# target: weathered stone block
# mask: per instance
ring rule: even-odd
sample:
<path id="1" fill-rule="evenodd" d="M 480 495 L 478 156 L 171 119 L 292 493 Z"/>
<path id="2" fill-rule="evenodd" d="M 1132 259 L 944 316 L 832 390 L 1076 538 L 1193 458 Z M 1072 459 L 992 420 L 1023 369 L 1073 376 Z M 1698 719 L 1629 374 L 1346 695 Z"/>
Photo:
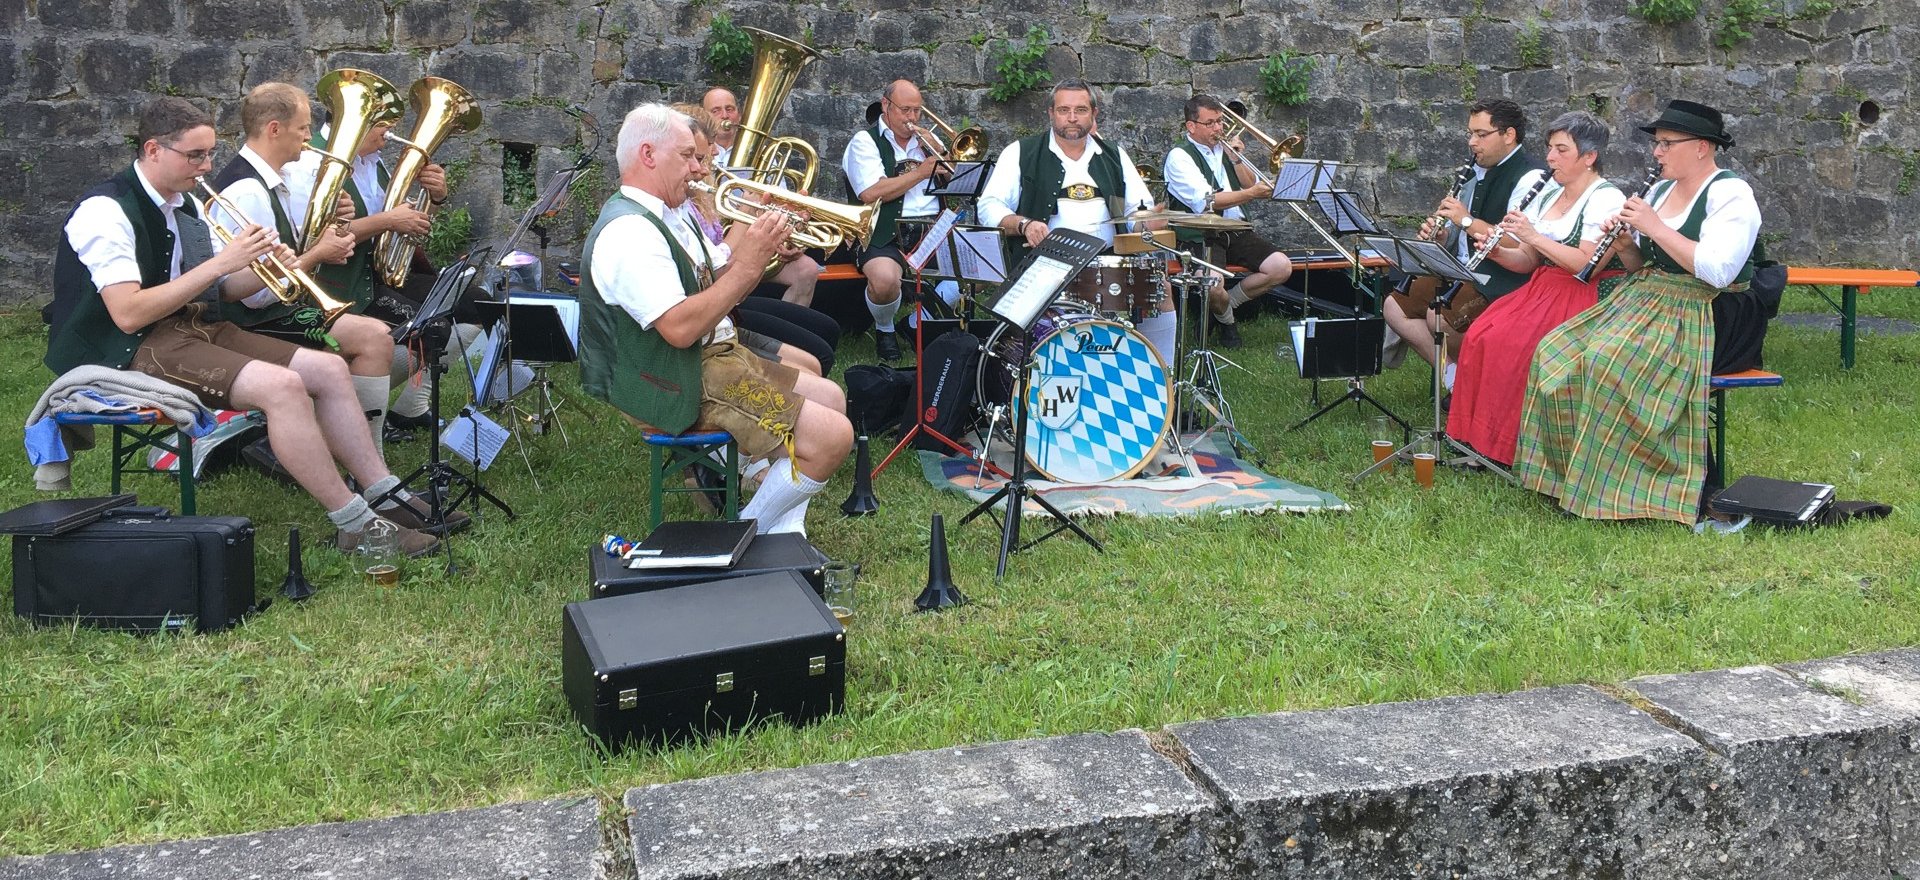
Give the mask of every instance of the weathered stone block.
<path id="1" fill-rule="evenodd" d="M 1891 835 L 1894 869 L 1904 876 L 1920 876 L 1920 734 L 1913 729 L 1920 724 L 1920 651 L 1901 650 L 1856 657 L 1845 657 L 1788 666 L 1788 671 L 1812 685 L 1905 718 L 1907 731 L 1897 735 L 1896 763 L 1890 770 L 1890 801 L 1886 816 Z M 1890 168 L 1868 179 L 1897 180 L 1898 172 Z"/>
<path id="2" fill-rule="evenodd" d="M 1099 37 L 1109 43 L 1138 48 L 1149 45 L 1151 38 L 1149 23 L 1143 19 L 1127 19 L 1112 18 L 1099 27 Z"/>
<path id="3" fill-rule="evenodd" d="M 489 0 L 474 7 L 470 36 L 476 44 L 499 43 L 513 44 L 521 48 L 562 44 L 574 37 L 573 26 L 575 14 L 570 4 L 550 2 L 546 0 Z"/>
<path id="4" fill-rule="evenodd" d="M 473 7 L 466 3 L 457 3 L 452 0 L 409 0 L 394 10 L 394 40 L 397 47 L 405 48 L 450 46 L 465 38 L 473 15 Z"/>
<path id="5" fill-rule="evenodd" d="M 410 99 L 410 89 L 413 82 L 426 73 L 425 60 L 406 53 L 336 52 L 327 59 L 326 69 L 353 68 L 367 70 L 384 78 L 400 92 L 403 100 Z M 468 85 L 463 81 L 456 79 L 463 87 Z"/>
<path id="6" fill-rule="evenodd" d="M 171 35 L 175 30 L 175 17 L 172 3 L 168 0 L 127 0 L 126 15 L 126 27 L 130 32 L 154 35 Z"/>
<path id="7" fill-rule="evenodd" d="M 149 46 L 121 39 L 108 39 L 88 42 L 80 48 L 76 60 L 76 68 L 88 94 L 109 95 L 138 91 L 151 91 L 159 80 L 159 66 L 153 49 Z"/>
<path id="8" fill-rule="evenodd" d="M 244 61 L 245 77 L 244 88 L 249 89 L 264 82 L 281 81 L 306 85 L 316 82 L 320 74 L 317 57 L 311 52 L 292 46 L 269 46 L 247 56 Z"/>
<path id="9" fill-rule="evenodd" d="M 307 24 L 306 46 L 316 49 L 351 48 L 368 48 L 387 44 L 390 38 L 387 11 L 384 5 L 375 3 L 344 3 L 308 0 L 303 6 Z"/>
<path id="10" fill-rule="evenodd" d="M 1891 857 L 1886 818 L 1891 799 L 1889 771 L 1903 759 L 1897 735 L 1911 731 L 1911 719 L 1881 706 L 1857 705 L 1840 696 L 1815 690 L 1770 667 L 1747 668 L 1635 679 L 1627 683 L 1727 760 L 1727 772 L 1721 786 L 1729 810 L 1728 875 L 1747 879 L 1884 877 Z"/>
<path id="11" fill-rule="evenodd" d="M 1397 100 L 1401 94 L 1399 76 L 1391 69 L 1362 61 L 1355 57 L 1336 58 L 1328 64 L 1325 74 L 1329 87 L 1339 93 L 1373 104 Z"/>
<path id="12" fill-rule="evenodd" d="M 525 97 L 525 84 L 531 81 L 533 61 L 522 53 L 476 48 L 445 51 L 439 58 L 439 74 L 459 83 L 481 100 L 503 100 Z"/>
<path id="13" fill-rule="evenodd" d="M 592 878 L 599 839 L 596 801 L 587 797 L 418 816 L 307 826 L 242 835 L 42 857 L 0 860 L 0 874 L 20 880 L 115 880 L 129 878 L 329 877 L 338 880 L 385 880 L 402 877 L 430 880 L 483 877 Z"/>
<path id="14" fill-rule="evenodd" d="M 488 110 L 484 132 L 486 136 L 499 141 L 554 146 L 573 143 L 576 133 L 575 121 L 561 109 L 549 106 L 527 106 L 499 105 Z"/>
<path id="15" fill-rule="evenodd" d="M 987 83 L 986 68 L 984 64 L 984 51 L 967 43 L 945 43 L 932 52 L 930 81 L 935 84 L 946 85 L 983 85 Z"/>
<path id="16" fill-rule="evenodd" d="M 185 4 L 187 31 L 195 37 L 206 41 L 253 39 L 297 44 L 302 42 L 301 35 L 295 33 L 291 19 L 286 13 L 286 5 L 278 0 L 196 0 Z"/>
<path id="17" fill-rule="evenodd" d="M 20 96 L 30 101 L 59 98 L 74 93 L 73 78 L 69 73 L 72 52 L 54 38 L 41 36 L 22 46 L 20 57 L 20 77 L 26 93 Z"/>
<path id="18" fill-rule="evenodd" d="M 1091 82 L 1110 84 L 1131 84 L 1147 82 L 1147 58 L 1135 49 L 1096 43 L 1088 45 L 1080 52 L 1080 61 L 1084 75 Z"/>
<path id="19" fill-rule="evenodd" d="M 51 30 L 110 31 L 115 27 L 112 0 L 65 0 L 61 2 L 40 4 L 39 17 L 41 24 Z"/>
<path id="20" fill-rule="evenodd" d="M 897 78 L 906 78 L 918 83 L 925 83 L 930 66 L 927 53 L 917 49 L 898 52 L 878 53 L 850 50 L 834 55 L 828 55 L 810 64 L 802 74 L 799 89 L 821 91 L 849 89 L 863 93 L 874 93 L 885 83 Z"/>
<path id="21" fill-rule="evenodd" d="M 90 100 L 64 100 L 48 102 L 31 102 L 16 104 L 8 119 L 6 132 L 10 136 L 66 141 L 93 137 L 102 133 L 101 104 Z"/>
<path id="22" fill-rule="evenodd" d="M 536 94 L 564 99 L 586 94 L 589 74 L 589 59 L 573 51 L 547 51 L 540 54 L 538 60 L 538 74 Z"/>
<path id="23" fill-rule="evenodd" d="M 1175 725 L 1172 731 L 1203 777 L 1242 821 L 1237 852 L 1245 873 L 1258 876 L 1540 876 L 1549 864 L 1569 876 L 1694 876 L 1718 854 L 1706 817 L 1714 808 L 1710 774 L 1699 746 L 1639 712 L 1586 687 L 1565 687 L 1500 696 L 1480 696 Z"/>
<path id="24" fill-rule="evenodd" d="M 186 49 L 173 58 L 167 69 L 166 80 L 174 90 L 184 94 L 212 98 L 228 99 L 241 93 L 241 81 L 244 70 L 240 53 L 228 45 L 205 45 Z"/>
<path id="25" fill-rule="evenodd" d="M 4 26 L 7 34 L 18 34 L 26 25 L 27 17 L 26 0 L 0 0 L 0 26 Z"/>
<path id="26" fill-rule="evenodd" d="M 15 46 L 12 40 L 0 39 L 0 95 L 11 93 L 16 76 Z"/>
<path id="27" fill-rule="evenodd" d="M 1134 731 L 1111 735 L 1084 735 L 905 754 L 845 763 L 653 786 L 627 792 L 637 877 L 645 880 L 673 878 L 975 876 L 1039 878 L 1217 877 L 1222 869 L 1212 836 L 1217 817 L 1210 800 Z"/>
<path id="28" fill-rule="evenodd" d="M 1194 88 L 1224 100 L 1244 100 L 1260 95 L 1262 83 L 1259 73 L 1261 62 L 1253 61 L 1238 61 L 1217 64 L 1197 65 L 1193 68 Z"/>
<path id="29" fill-rule="evenodd" d="M 1360 53 L 1372 64 L 1402 67 L 1414 67 L 1428 64 L 1430 60 L 1427 23 L 1418 21 L 1392 21 L 1360 38 L 1358 46 Z"/>

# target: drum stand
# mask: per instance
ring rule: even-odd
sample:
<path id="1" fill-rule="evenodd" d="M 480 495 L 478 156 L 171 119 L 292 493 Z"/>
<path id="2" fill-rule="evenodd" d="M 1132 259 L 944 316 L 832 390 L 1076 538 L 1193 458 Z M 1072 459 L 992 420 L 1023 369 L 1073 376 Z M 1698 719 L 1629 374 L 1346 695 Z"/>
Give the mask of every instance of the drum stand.
<path id="1" fill-rule="evenodd" d="M 1429 443 L 1439 464 L 1457 467 L 1480 467 L 1517 486 L 1520 482 L 1513 474 L 1452 437 L 1445 429 L 1442 410 L 1443 382 L 1447 360 L 1444 329 L 1434 329 L 1433 334 L 1435 356 L 1433 364 L 1432 388 L 1433 428 L 1424 438 L 1417 438 L 1355 475 L 1352 480 L 1356 482 L 1382 469 L 1396 460 L 1403 460 L 1411 464 L 1415 449 L 1424 441 Z M 1458 284 L 1435 299 L 1430 309 L 1430 320 L 1445 321 L 1438 317 L 1438 310 L 1448 305 Z M 1440 458 L 1449 450 L 1459 454 L 1451 458 Z"/>
<path id="2" fill-rule="evenodd" d="M 963 526 L 1005 498 L 1006 507 L 1001 524 L 1002 537 L 995 572 L 996 581 L 1004 576 L 1010 554 L 1028 549 L 1064 531 L 1071 531 L 1098 552 L 1104 553 L 1104 547 L 1085 530 L 1033 489 L 1027 482 L 1026 454 L 1028 409 L 1027 403 L 1030 386 L 1029 373 L 1032 356 L 1031 346 L 1023 346 L 1020 361 L 1015 372 L 1017 379 L 1013 397 L 1014 416 L 1012 422 L 1014 441 L 1012 474 L 1003 486 L 968 512 L 958 523 Z M 1043 535 L 1024 544 L 1018 542 L 1023 502 L 1028 500 L 1038 504 L 1054 517 L 1058 525 Z"/>
<path id="3" fill-rule="evenodd" d="M 1165 245 L 1152 235 L 1145 239 L 1157 248 L 1179 255 L 1184 270 L 1168 279 L 1178 291 L 1175 297 L 1177 321 L 1176 358 L 1187 371 L 1186 378 L 1176 380 L 1169 428 L 1174 452 L 1182 459 L 1192 477 L 1201 474 L 1192 453 L 1200 441 L 1216 432 L 1222 432 L 1236 454 L 1265 467 L 1264 456 L 1239 430 L 1220 378 L 1220 364 L 1244 370 L 1240 365 L 1210 349 L 1207 342 L 1208 290 L 1229 273 L 1223 268 Z M 1188 442 L 1181 429 L 1181 423 L 1204 412 L 1211 421 Z M 1193 268 L 1189 264 L 1218 272 L 1219 276 Z"/>

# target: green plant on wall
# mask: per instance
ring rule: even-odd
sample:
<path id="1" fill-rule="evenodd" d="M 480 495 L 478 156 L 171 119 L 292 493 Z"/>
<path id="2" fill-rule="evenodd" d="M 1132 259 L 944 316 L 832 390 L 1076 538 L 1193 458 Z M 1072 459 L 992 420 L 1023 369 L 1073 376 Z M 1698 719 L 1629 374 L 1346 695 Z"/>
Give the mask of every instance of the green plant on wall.
<path id="1" fill-rule="evenodd" d="M 435 218 L 430 230 L 425 248 L 427 256 L 434 266 L 444 266 L 467 251 L 472 239 L 472 218 L 467 208 L 459 207 L 440 212 Z"/>
<path id="2" fill-rule="evenodd" d="M 1715 29 L 1714 44 L 1721 49 L 1729 51 L 1754 36 L 1747 26 L 1757 23 L 1766 17 L 1769 11 L 1768 0 L 1729 0 L 1727 5 Z"/>
<path id="3" fill-rule="evenodd" d="M 1693 19 L 1699 12 L 1699 0 L 1640 0 L 1630 7 L 1631 12 L 1650 22 L 1659 23 L 1671 23 Z"/>
<path id="4" fill-rule="evenodd" d="M 1284 51 L 1270 57 L 1259 70 L 1262 92 L 1268 102 L 1282 106 L 1296 106 L 1306 103 L 1310 96 L 1309 90 L 1311 75 L 1317 67 L 1317 62 L 1311 57 L 1293 55 L 1290 51 Z"/>
<path id="5" fill-rule="evenodd" d="M 1522 67 L 1552 67 L 1551 54 L 1547 46 L 1544 32 L 1539 21 L 1535 20 L 1531 22 L 1515 36 L 1515 56 Z"/>
<path id="6" fill-rule="evenodd" d="M 1041 64 L 1051 39 L 1050 33 L 1043 25 L 1035 24 L 1029 29 L 1021 43 L 1016 46 L 1012 41 L 1000 41 L 994 64 L 995 79 L 989 89 L 989 96 L 994 100 L 1003 102 L 1008 101 L 1027 91 L 1043 86 L 1050 80 L 1049 75 Z"/>
<path id="7" fill-rule="evenodd" d="M 752 55 L 752 43 L 750 35 L 743 29 L 734 23 L 727 13 L 716 13 L 712 18 L 706 46 L 706 57 L 710 68 L 716 73 L 726 73 L 744 70 Z"/>

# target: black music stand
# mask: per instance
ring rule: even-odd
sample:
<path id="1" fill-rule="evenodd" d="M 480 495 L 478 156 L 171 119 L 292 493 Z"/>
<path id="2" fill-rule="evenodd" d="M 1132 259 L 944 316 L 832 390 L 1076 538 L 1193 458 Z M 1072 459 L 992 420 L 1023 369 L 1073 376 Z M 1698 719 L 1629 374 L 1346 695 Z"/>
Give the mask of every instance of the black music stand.
<path id="1" fill-rule="evenodd" d="M 1464 284 L 1484 285 L 1488 279 L 1463 265 L 1454 255 L 1435 242 L 1403 239 L 1390 236 L 1363 236 L 1362 241 L 1385 257 L 1390 264 L 1411 276 L 1433 275 L 1450 282 L 1452 286 L 1433 303 L 1435 309 L 1444 307 L 1451 296 Z M 1516 485 L 1520 482 L 1508 471 L 1452 437 L 1446 430 L 1443 419 L 1442 400 L 1446 355 L 1444 331 L 1437 329 L 1432 332 L 1435 349 L 1432 380 L 1432 429 L 1428 436 L 1436 455 L 1450 448 L 1459 454 L 1455 457 L 1441 460 L 1451 466 L 1479 466 Z M 1352 477 L 1356 481 L 1381 470 L 1395 460 L 1410 460 L 1418 440 L 1410 440 L 1407 444 Z"/>
<path id="2" fill-rule="evenodd" d="M 563 425 L 557 421 L 558 405 L 554 397 L 548 371 L 551 364 L 575 362 L 578 358 L 573 340 L 557 306 L 533 299 L 561 298 L 559 294 L 530 293 L 518 298 L 510 293 L 505 302 L 485 301 L 474 304 L 486 326 L 499 325 L 508 328 L 501 356 L 489 362 L 488 374 L 477 378 L 476 389 L 489 394 L 502 370 L 507 376 L 506 393 L 498 400 L 488 399 L 475 402 L 497 404 L 505 408 L 511 418 L 515 439 L 519 442 L 519 424 L 523 419 L 533 425 L 532 433 L 544 434 L 550 426 L 558 427 L 564 442 L 571 444 Z M 535 376 L 527 387 L 536 388 L 537 402 L 530 412 L 512 403 L 518 392 L 512 385 L 513 364 L 525 361 Z"/>
<path id="3" fill-rule="evenodd" d="M 1325 380 L 1345 381 L 1347 388 L 1346 394 L 1329 402 L 1308 417 L 1289 427 L 1288 432 L 1298 430 L 1327 415 L 1346 402 L 1370 405 L 1401 426 L 1406 434 L 1411 435 L 1412 426 L 1365 391 L 1364 380 L 1379 374 L 1386 323 L 1383 317 L 1324 319 L 1309 318 L 1289 324 L 1296 364 L 1301 377 L 1313 380 L 1316 399 L 1319 382 Z"/>
<path id="4" fill-rule="evenodd" d="M 1011 477 L 1000 489 L 969 511 L 958 523 L 963 526 L 1005 498 L 1007 506 L 1001 522 L 1002 537 L 996 567 L 996 580 L 1003 578 L 1011 552 L 1028 549 L 1068 529 L 1100 553 L 1105 548 L 1077 523 L 1033 490 L 1026 480 L 1026 442 L 1032 346 L 1023 344 L 1016 370 L 1017 380 L 1013 398 L 1015 443 Z M 1024 335 L 1067 284 L 1106 245 L 1100 237 L 1068 230 L 1055 230 L 1016 267 L 988 305 L 989 310 L 1005 323 L 999 332 L 1011 330 Z M 1023 502 L 1029 500 L 1038 504 L 1054 517 L 1060 525 L 1026 544 L 1018 544 Z"/>

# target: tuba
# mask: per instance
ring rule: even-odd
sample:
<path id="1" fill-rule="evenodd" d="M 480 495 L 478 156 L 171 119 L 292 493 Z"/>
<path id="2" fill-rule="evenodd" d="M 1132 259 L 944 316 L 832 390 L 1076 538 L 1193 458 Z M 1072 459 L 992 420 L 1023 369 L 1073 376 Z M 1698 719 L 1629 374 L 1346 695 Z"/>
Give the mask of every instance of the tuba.
<path id="1" fill-rule="evenodd" d="M 754 178 L 770 185 L 784 180 L 802 191 L 809 189 L 817 172 L 818 158 L 813 146 L 798 138 L 773 136 L 770 132 L 803 67 L 821 56 L 817 51 L 796 41 L 756 28 L 743 28 L 751 35 L 754 54 L 747 101 L 741 112 L 730 164 L 755 168 Z"/>
<path id="2" fill-rule="evenodd" d="M 386 140 L 403 145 L 404 150 L 391 175 L 384 208 L 390 210 L 407 203 L 432 215 L 435 210 L 424 189 L 410 191 L 419 173 L 431 160 L 431 156 L 448 137 L 477 130 L 481 124 L 482 112 L 471 94 L 453 81 L 430 75 L 415 82 L 409 91 L 417 120 L 410 136 L 401 137 L 389 132 Z M 419 238 L 395 232 L 385 232 L 375 240 L 375 275 L 389 287 L 398 288 L 405 284 L 416 249 L 423 243 Z"/>
<path id="3" fill-rule="evenodd" d="M 361 143 L 370 129 L 396 122 L 404 115 L 405 106 L 398 92 L 384 79 L 368 71 L 345 68 L 327 73 L 316 86 L 316 92 L 329 113 L 331 129 L 326 148 L 320 152 L 321 164 L 301 230 L 303 242 L 314 242 L 334 221 L 336 204 Z"/>

